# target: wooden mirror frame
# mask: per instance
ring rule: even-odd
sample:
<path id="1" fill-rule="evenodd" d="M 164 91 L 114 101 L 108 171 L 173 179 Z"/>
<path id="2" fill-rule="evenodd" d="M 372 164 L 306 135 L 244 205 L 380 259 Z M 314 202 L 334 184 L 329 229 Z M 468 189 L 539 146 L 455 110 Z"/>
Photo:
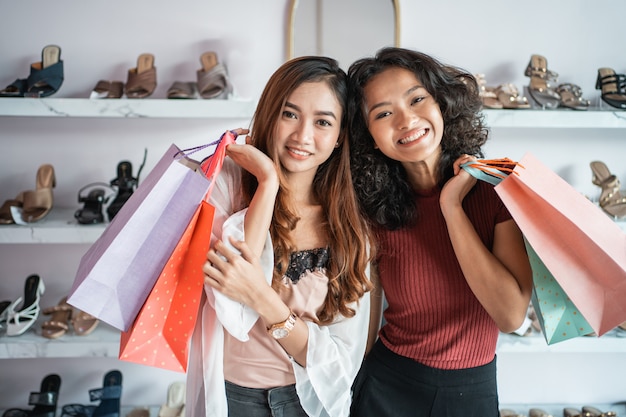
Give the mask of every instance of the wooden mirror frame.
<path id="1" fill-rule="evenodd" d="M 287 60 L 294 58 L 295 50 L 294 34 L 295 30 L 295 16 L 297 10 L 298 0 L 290 0 L 290 1 L 287 19 Z M 400 45 L 400 11 L 399 0 L 389 0 L 392 2 L 394 17 L 394 46 L 399 47 Z"/>

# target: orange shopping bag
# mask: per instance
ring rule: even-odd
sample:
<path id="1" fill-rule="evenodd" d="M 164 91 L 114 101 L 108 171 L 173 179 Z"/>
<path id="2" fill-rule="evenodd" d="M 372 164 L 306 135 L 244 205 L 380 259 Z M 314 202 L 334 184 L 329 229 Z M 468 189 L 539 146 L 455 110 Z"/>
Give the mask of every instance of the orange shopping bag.
<path id="1" fill-rule="evenodd" d="M 186 372 L 189 350 L 189 343 L 194 329 L 203 291 L 204 277 L 202 269 L 209 248 L 215 208 L 208 203 L 213 181 L 205 197 L 198 207 L 146 300 L 130 329 L 121 333 L 119 359 L 132 362 L 180 372 Z M 226 145 L 234 142 L 234 136 L 228 131 L 220 142 L 213 157 L 203 167 L 208 164 L 207 174 L 212 180 L 221 169 Z"/>

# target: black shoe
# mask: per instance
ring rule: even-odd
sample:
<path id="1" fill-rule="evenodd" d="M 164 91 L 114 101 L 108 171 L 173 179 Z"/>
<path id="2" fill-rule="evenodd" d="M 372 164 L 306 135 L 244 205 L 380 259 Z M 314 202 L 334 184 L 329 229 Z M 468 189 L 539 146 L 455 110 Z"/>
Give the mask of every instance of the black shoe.
<path id="1" fill-rule="evenodd" d="M 132 165 L 130 161 L 120 161 L 117 167 L 117 177 L 110 181 L 110 185 L 113 187 L 117 187 L 118 191 L 117 195 L 107 209 L 109 221 L 112 221 L 115 216 L 120 210 L 136 189 L 139 183 L 139 176 L 146 162 L 147 148 L 144 152 L 144 158 L 136 177 L 133 177 L 132 170 Z"/>
<path id="2" fill-rule="evenodd" d="M 84 203 L 84 207 L 75 212 L 74 216 L 80 224 L 96 224 L 104 222 L 103 206 L 109 199 L 111 195 L 107 196 L 104 188 L 93 188 L 100 185 L 110 189 L 109 185 L 104 183 L 91 183 L 80 189 L 78 195 L 78 203 Z M 84 191 L 89 188 L 92 188 L 87 194 L 88 195 L 83 195 Z"/>

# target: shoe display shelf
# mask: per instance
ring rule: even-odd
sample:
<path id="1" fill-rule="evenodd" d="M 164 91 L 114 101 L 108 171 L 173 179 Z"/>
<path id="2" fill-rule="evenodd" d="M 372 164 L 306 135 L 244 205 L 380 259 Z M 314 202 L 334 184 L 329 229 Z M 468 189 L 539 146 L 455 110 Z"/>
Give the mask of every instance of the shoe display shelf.
<path id="1" fill-rule="evenodd" d="M 239 99 L 206 99 L 184 100 L 162 99 L 92 99 L 70 98 L 0 98 L 0 116 L 39 117 L 81 117 L 104 118 L 237 118 L 250 119 L 257 104 L 253 100 Z"/>
<path id="2" fill-rule="evenodd" d="M 82 336 L 74 335 L 71 330 L 66 334 L 56 339 L 48 339 L 39 334 L 42 323 L 50 317 L 40 316 L 31 329 L 19 336 L 8 336 L 4 335 L 0 337 L 0 359 L 49 358 L 91 358 L 95 357 L 110 358 L 117 358 L 119 353 L 120 331 L 100 321 L 99 325 L 91 334 Z"/>
<path id="3" fill-rule="evenodd" d="M 565 129 L 586 128 L 626 128 L 626 111 L 592 108 L 586 111 L 560 110 L 494 110 L 486 109 L 482 111 L 487 125 L 494 128 L 561 128 Z"/>

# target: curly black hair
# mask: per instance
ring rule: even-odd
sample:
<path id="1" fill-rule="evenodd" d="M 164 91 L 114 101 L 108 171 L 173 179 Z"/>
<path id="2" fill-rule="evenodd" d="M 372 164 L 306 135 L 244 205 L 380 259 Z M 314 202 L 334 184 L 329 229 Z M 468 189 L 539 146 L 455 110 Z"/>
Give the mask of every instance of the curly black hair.
<path id="1" fill-rule="evenodd" d="M 444 131 L 441 143 L 441 157 L 437 174 L 440 187 L 453 175 L 453 162 L 462 155 L 466 154 L 483 157 L 482 147 L 488 138 L 488 130 L 484 124 L 484 118 L 480 112 L 482 104 L 477 83 L 473 75 L 460 68 L 445 64 L 426 54 L 398 47 L 387 47 L 378 51 L 374 57 L 363 58 L 353 63 L 348 70 L 349 82 L 349 104 L 348 109 L 350 122 L 351 164 L 353 183 L 365 216 L 376 226 L 394 230 L 412 223 L 418 215 L 413 192 L 404 168 L 401 163 L 386 156 L 375 147 L 375 142 L 369 131 L 364 110 L 364 89 L 371 78 L 390 68 L 403 68 L 412 72 L 438 104 L 443 115 Z"/>

